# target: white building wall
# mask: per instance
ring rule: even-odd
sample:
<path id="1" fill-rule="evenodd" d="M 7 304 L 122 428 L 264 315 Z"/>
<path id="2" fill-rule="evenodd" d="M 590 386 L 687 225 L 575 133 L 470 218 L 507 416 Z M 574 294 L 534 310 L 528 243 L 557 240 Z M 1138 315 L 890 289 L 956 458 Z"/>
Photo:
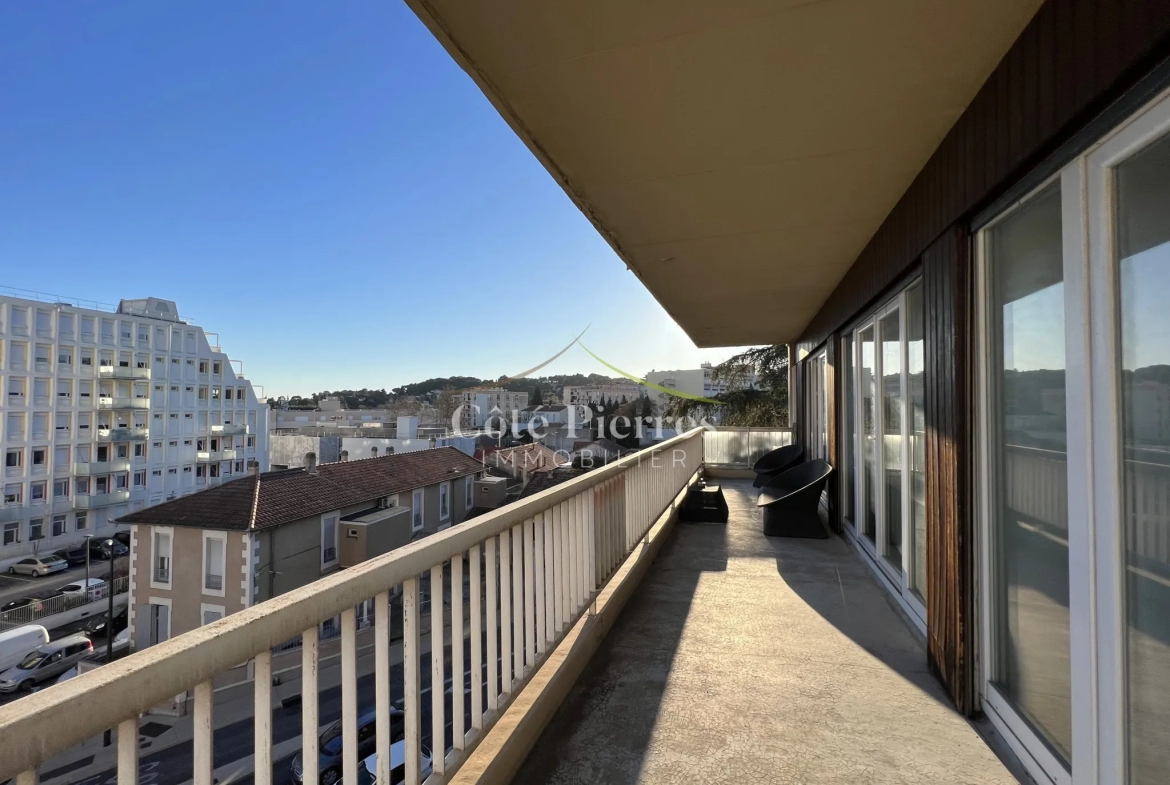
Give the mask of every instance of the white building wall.
<path id="1" fill-rule="evenodd" d="M 268 469 L 268 408 L 218 345 L 212 345 L 202 327 L 151 315 L 158 306 L 176 313 L 169 301 L 125 301 L 119 313 L 0 295 L 0 484 L 0 563 L 26 554 L 47 552 L 81 541 L 84 535 L 112 533 L 112 522 L 126 513 L 245 474 L 248 460 L 257 460 L 262 470 Z"/>

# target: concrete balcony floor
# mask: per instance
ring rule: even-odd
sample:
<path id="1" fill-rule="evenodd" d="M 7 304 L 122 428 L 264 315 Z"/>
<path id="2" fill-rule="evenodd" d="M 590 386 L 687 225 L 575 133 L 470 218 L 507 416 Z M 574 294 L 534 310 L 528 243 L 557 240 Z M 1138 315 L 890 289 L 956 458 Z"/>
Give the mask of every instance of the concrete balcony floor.
<path id="1" fill-rule="evenodd" d="M 953 710 L 940 685 L 928 671 L 925 644 L 850 546 L 841 539 L 803 540 L 764 537 L 750 481 L 723 482 L 731 513 L 728 526 L 678 523 L 671 539 L 514 779 L 515 783 L 665 783 L 967 783 L 985 785 L 1019 782 L 970 724 Z"/>

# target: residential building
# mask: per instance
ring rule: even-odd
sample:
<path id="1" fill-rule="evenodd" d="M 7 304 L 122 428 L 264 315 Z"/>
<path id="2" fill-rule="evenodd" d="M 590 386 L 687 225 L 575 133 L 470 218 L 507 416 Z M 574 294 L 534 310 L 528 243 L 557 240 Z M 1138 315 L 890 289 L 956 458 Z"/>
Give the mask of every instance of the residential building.
<path id="1" fill-rule="evenodd" d="M 646 381 L 691 395 L 710 398 L 726 392 L 731 388 L 726 380 L 713 380 L 713 367 L 711 363 L 702 363 L 698 369 L 663 371 L 651 371 L 645 375 Z M 743 379 L 737 379 L 734 386 L 739 389 L 750 389 L 756 387 L 756 374 L 743 374 Z M 664 407 L 669 397 L 667 393 L 650 388 L 650 394 L 656 405 Z"/>
<path id="2" fill-rule="evenodd" d="M 397 418 L 396 414 L 388 410 L 374 409 L 342 409 L 337 399 L 326 398 L 319 402 L 317 409 L 312 411 L 281 409 L 272 409 L 271 426 L 273 430 L 283 430 L 315 427 L 350 428 L 389 427 L 393 426 Z"/>
<path id="3" fill-rule="evenodd" d="M 498 388 L 458 391 L 460 423 L 461 429 L 483 428 L 495 417 L 511 423 L 515 414 L 528 405 L 529 396 L 528 392 L 515 392 Z"/>
<path id="4" fill-rule="evenodd" d="M 304 468 L 253 473 L 211 489 L 124 516 L 119 522 L 131 525 L 130 614 L 131 639 L 136 648 L 144 648 L 312 582 L 343 567 L 350 566 L 461 522 L 474 504 L 474 481 L 483 468 L 478 461 L 453 448 L 446 447 L 383 457 L 323 464 L 311 459 Z"/>
<path id="5" fill-rule="evenodd" d="M 635 400 L 647 394 L 647 389 L 642 385 L 630 383 L 631 384 L 608 384 L 584 386 L 565 386 L 562 391 L 562 403 L 575 406 L 579 417 L 583 419 L 588 418 L 587 407 L 595 407 L 604 402 L 611 402 L 619 404 Z"/>
<path id="6" fill-rule="evenodd" d="M 504 472 L 525 486 L 533 476 L 550 472 L 569 464 L 569 456 L 563 453 L 559 453 L 540 443 L 532 443 L 514 447 L 498 449 L 488 448 L 480 451 L 478 456 L 482 461 L 483 465 Z"/>
<path id="7" fill-rule="evenodd" d="M 473 721 L 452 710 L 452 737 L 472 740 L 434 756 L 445 780 L 491 771 L 524 783 L 565 782 L 587 769 L 600 781 L 692 783 L 735 780 L 1149 785 L 1167 780 L 1170 718 L 1170 446 L 1161 427 L 1170 315 L 1164 303 L 1170 272 L 1170 5 L 1152 0 L 1070 0 L 761 4 L 534 4 L 407 1 L 635 275 L 699 347 L 788 344 L 793 433 L 808 455 L 833 467 L 822 500 L 828 540 L 763 537 L 754 489 L 744 480 L 721 479 L 731 510 L 726 526 L 671 526 L 675 502 L 706 463 L 707 435 L 696 430 L 642 451 L 469 522 L 456 538 L 434 537 L 384 568 L 405 577 L 406 737 L 422 733 L 416 574 L 480 549 L 501 580 L 451 608 L 504 609 L 500 649 L 480 650 L 480 614 L 469 614 L 474 633 L 451 647 L 452 674 L 469 665 Z M 6 769 L 32 783 L 44 758 L 114 726 L 128 743 L 120 774 L 133 781 L 140 707 L 175 691 L 181 668 L 205 656 L 267 664 L 274 637 L 290 636 L 388 589 L 368 575 L 342 576 L 293 608 L 256 609 L 259 623 L 229 626 L 158 662 L 141 657 L 39 693 L 36 714 L 0 707 Z M 417 741 L 406 752 L 407 778 L 420 781 Z M 553 579 L 524 554 L 542 542 Z M 581 678 L 566 704 L 547 685 Z M 356 693 L 356 654 L 349 653 L 344 688 Z M 209 743 L 195 776 L 213 779 Z M 256 734 L 256 757 L 271 756 L 270 739 Z M 258 703 L 269 711 L 267 683 L 257 679 Z M 211 685 L 210 668 L 189 679 Z M 432 701 L 440 729 L 445 702 Z M 475 745 L 487 732 L 502 745 Z"/>
<path id="8" fill-rule="evenodd" d="M 66 546 L 87 536 L 112 533 L 112 521 L 126 513 L 242 475 L 249 459 L 267 467 L 268 407 L 216 341 L 212 343 L 203 328 L 180 319 L 175 302 L 153 298 L 121 301 L 117 308 L 106 311 L 60 302 L 46 302 L 0 295 L 0 453 L 4 454 L 3 496 L 0 506 L 0 561 Z"/>

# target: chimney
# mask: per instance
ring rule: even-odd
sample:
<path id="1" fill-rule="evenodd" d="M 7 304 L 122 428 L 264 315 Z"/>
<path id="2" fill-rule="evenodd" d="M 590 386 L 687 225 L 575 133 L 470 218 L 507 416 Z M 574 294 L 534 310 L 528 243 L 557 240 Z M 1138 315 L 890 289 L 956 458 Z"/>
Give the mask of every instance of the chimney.
<path id="1" fill-rule="evenodd" d="M 317 474 L 317 455 L 313 452 L 308 452 L 305 456 L 305 471 L 309 474 Z"/>
<path id="2" fill-rule="evenodd" d="M 257 461 L 253 459 L 248 461 L 247 467 L 249 476 L 253 476 L 259 474 L 259 465 Z"/>

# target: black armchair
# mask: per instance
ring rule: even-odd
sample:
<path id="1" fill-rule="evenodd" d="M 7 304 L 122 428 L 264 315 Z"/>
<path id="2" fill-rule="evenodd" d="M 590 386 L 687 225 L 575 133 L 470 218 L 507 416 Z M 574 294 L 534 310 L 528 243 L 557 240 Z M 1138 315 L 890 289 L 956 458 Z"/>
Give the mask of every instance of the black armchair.
<path id="1" fill-rule="evenodd" d="M 800 463 L 803 458 L 803 446 L 792 444 L 770 451 L 756 461 L 752 468 L 756 475 L 753 486 L 759 488 L 766 485 L 777 476 Z"/>
<path id="2" fill-rule="evenodd" d="M 763 509 L 764 535 L 769 536 L 780 536 L 824 539 L 828 537 L 818 514 L 820 496 L 833 469 L 825 460 L 814 460 L 795 467 L 774 478 L 761 489 L 757 505 Z"/>

